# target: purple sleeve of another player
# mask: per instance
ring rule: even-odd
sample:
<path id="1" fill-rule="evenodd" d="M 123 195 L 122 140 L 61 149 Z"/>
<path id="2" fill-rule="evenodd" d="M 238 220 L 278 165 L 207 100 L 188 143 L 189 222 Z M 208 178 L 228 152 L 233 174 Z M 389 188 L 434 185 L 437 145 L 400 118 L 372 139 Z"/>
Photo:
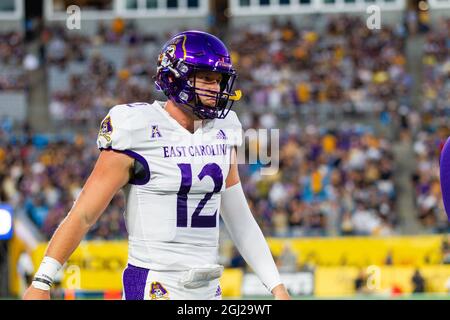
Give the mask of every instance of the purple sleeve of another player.
<path id="1" fill-rule="evenodd" d="M 450 137 L 446 142 L 441 152 L 440 163 L 440 179 L 442 196 L 445 210 L 450 221 Z"/>

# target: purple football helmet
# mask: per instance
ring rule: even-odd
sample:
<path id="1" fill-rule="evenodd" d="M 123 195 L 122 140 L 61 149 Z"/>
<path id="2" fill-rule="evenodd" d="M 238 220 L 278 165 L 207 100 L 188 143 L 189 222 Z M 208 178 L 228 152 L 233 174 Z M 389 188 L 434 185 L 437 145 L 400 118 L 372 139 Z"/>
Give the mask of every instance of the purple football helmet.
<path id="1" fill-rule="evenodd" d="M 163 91 L 168 98 L 179 104 L 186 105 L 192 108 L 194 114 L 202 119 L 225 118 L 235 101 L 239 100 L 242 94 L 238 89 L 233 95 L 231 92 L 236 76 L 236 72 L 232 65 L 230 55 L 227 49 L 221 40 L 214 36 L 205 32 L 197 31 L 186 31 L 176 35 L 165 44 L 159 56 L 157 66 L 157 73 L 155 79 L 157 89 Z M 195 74 L 198 71 L 210 71 L 222 73 L 222 79 L 220 83 L 220 91 L 209 90 L 201 89 L 202 93 L 196 93 Z M 199 95 L 215 98 L 215 107 L 206 106 L 202 104 Z M 195 79 L 190 82 L 190 78 Z"/>

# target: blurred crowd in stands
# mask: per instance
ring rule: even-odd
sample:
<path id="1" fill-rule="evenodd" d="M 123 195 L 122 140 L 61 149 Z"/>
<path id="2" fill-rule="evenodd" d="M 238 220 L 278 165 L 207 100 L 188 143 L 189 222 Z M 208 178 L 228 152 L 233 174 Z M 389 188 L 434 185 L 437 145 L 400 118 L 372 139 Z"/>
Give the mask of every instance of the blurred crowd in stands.
<path id="1" fill-rule="evenodd" d="M 232 58 L 239 71 L 239 83 L 243 88 L 245 102 L 258 112 L 271 112 L 279 115 L 297 113 L 308 115 L 316 113 L 334 114 L 347 113 L 381 112 L 390 100 L 394 100 L 401 104 L 408 104 L 412 78 L 405 70 L 406 62 L 404 54 L 404 28 L 385 26 L 377 32 L 368 29 L 364 20 L 356 17 L 330 17 L 324 31 L 317 31 L 313 28 L 299 28 L 290 23 L 280 24 L 275 20 L 270 24 L 256 24 L 242 32 L 233 32 L 230 41 L 233 52 Z"/>
<path id="2" fill-rule="evenodd" d="M 450 95 L 449 20 L 429 32 L 424 48 L 423 67 L 424 73 L 422 109 L 414 113 L 411 101 L 412 77 L 406 71 L 405 43 L 406 31 L 403 25 L 386 26 L 375 32 L 368 29 L 358 17 L 330 18 L 324 30 L 298 28 L 288 22 L 248 28 L 245 32 L 231 32 L 228 40 L 239 75 L 238 86 L 244 93 L 243 101 L 238 106 L 244 128 L 273 128 L 278 126 L 278 120 L 292 120 L 280 131 L 280 170 L 273 176 L 262 176 L 259 171 L 263 164 L 241 165 L 240 172 L 252 212 L 267 236 L 286 237 L 348 235 L 392 235 L 400 222 L 396 207 L 397 190 L 394 182 L 395 170 L 393 154 L 393 142 L 370 126 L 343 123 L 330 127 L 313 123 L 300 127 L 294 116 L 307 120 L 310 115 L 319 114 L 323 120 L 338 114 L 374 114 L 381 124 L 389 125 L 393 114 L 406 119 L 402 126 L 412 136 L 418 165 L 413 180 L 420 221 L 433 232 L 446 230 L 448 226 L 440 197 L 438 171 L 439 150 L 449 133 L 443 117 L 448 115 Z M 101 24 L 97 36 L 68 35 L 63 27 L 47 27 L 40 37 L 45 46 L 46 68 L 57 67 L 64 70 L 73 62 L 81 65 L 84 72 L 71 75 L 69 89 L 50 93 L 50 113 L 59 125 L 88 125 L 83 134 L 69 137 L 35 137 L 29 132 L 19 139 L 3 128 L 0 134 L 0 196 L 30 217 L 48 238 L 70 209 L 92 168 L 99 152 L 95 143 L 99 122 L 111 106 L 122 102 L 151 101 L 158 97 L 153 88 L 153 77 L 157 52 L 147 51 L 148 44 L 160 47 L 167 35 L 158 38 L 141 34 L 132 26 L 116 19 L 111 27 Z M 127 237 L 123 219 L 124 197 L 119 193 L 88 235 L 88 239 L 114 239 Z M 21 44 L 20 36 L 9 35 L 6 42 L 0 41 L 0 61 L 4 64 L 20 64 Z M 127 55 L 122 65 L 118 66 L 106 59 L 98 49 L 103 44 L 128 46 Z M 250 141 L 248 148 L 253 152 L 265 146 L 261 141 Z M 12 59 L 8 53 L 12 50 L 17 52 Z"/>
<path id="3" fill-rule="evenodd" d="M 93 167 L 99 152 L 95 145 L 96 135 L 95 131 L 85 135 L 79 135 L 69 138 L 52 139 L 44 135 L 9 137 L 3 130 L 0 135 L 1 146 L 0 151 L 0 180 L 2 184 L 0 190 L 1 201 L 6 201 L 16 208 L 16 214 L 26 214 L 44 234 L 48 240 L 56 228 L 69 211 Z M 91 239 L 112 239 L 123 238 L 126 233 L 122 215 L 125 200 L 121 192 L 115 196 L 110 205 L 86 238 Z"/>
<path id="4" fill-rule="evenodd" d="M 337 129 L 327 130 L 312 125 L 280 134 L 280 170 L 274 175 L 260 175 L 261 164 L 244 166 L 240 169 L 245 191 L 254 215 L 266 234 L 282 237 L 341 235 L 391 235 L 398 220 L 395 208 L 396 192 L 393 179 L 394 168 L 391 144 L 385 139 L 376 137 L 369 128 L 354 126 L 342 127 Z M 253 150 L 253 144 L 251 140 L 248 147 Z"/>
<path id="5" fill-rule="evenodd" d="M 67 72 L 71 64 L 77 64 L 81 67 L 77 72 L 69 73 L 69 87 L 64 90 L 54 90 L 51 94 L 50 114 L 56 123 L 63 126 L 68 123 L 74 126 L 86 125 L 91 127 L 97 124 L 111 106 L 132 101 L 153 101 L 152 89 L 153 85 L 152 76 L 155 72 L 154 62 L 145 51 L 145 44 L 156 41 L 153 36 L 138 33 L 132 24 L 126 26 L 123 21 L 119 19 L 114 21 L 110 29 L 104 23 L 99 23 L 98 34 L 92 37 L 69 34 L 68 30 L 57 25 L 45 29 L 45 48 L 47 60 L 47 69 L 56 66 L 59 72 Z M 102 54 L 101 48 L 106 45 L 120 47 L 128 53 L 121 65 L 116 65 Z"/>
<path id="6" fill-rule="evenodd" d="M 255 25 L 244 32 L 230 32 L 228 42 L 232 52 L 232 59 L 239 73 L 238 84 L 245 94 L 241 105 L 249 105 L 253 114 L 271 113 L 284 120 L 294 115 L 307 116 L 318 114 L 323 119 L 327 115 L 381 112 L 388 109 L 388 104 L 410 105 L 409 101 L 412 78 L 405 70 L 404 42 L 405 30 L 401 27 L 384 27 L 379 33 L 369 30 L 362 19 L 347 17 L 343 18 L 330 18 L 325 30 L 319 32 L 314 29 L 298 28 L 289 22 L 282 24 L 274 21 L 270 24 Z M 89 37 L 70 34 L 64 27 L 49 27 L 44 31 L 48 66 L 57 65 L 63 71 L 72 63 L 82 63 L 84 71 L 71 74 L 69 89 L 51 93 L 52 114 L 55 119 L 74 121 L 76 125 L 84 121 L 101 118 L 91 116 L 103 114 L 105 106 L 131 101 L 150 101 L 156 97 L 152 77 L 155 73 L 154 62 L 161 45 L 169 35 L 156 37 L 139 33 L 132 24 L 128 25 L 117 19 L 109 29 L 104 24 L 100 24 L 97 35 Z M 106 45 L 119 46 L 126 51 L 127 56 L 122 66 L 115 65 L 102 54 L 101 48 Z M 153 44 L 156 50 L 147 50 L 147 44 Z"/>
<path id="7" fill-rule="evenodd" d="M 398 221 L 395 211 L 395 190 L 393 180 L 393 163 L 390 143 L 373 135 L 370 131 L 353 127 L 326 132 L 311 126 L 297 132 L 281 136 L 280 169 L 276 175 L 260 176 L 261 164 L 241 165 L 241 175 L 249 203 L 256 218 L 267 235 L 280 236 L 372 235 L 390 235 Z M 3 201 L 7 201 L 20 210 L 25 212 L 47 237 L 51 235 L 59 223 L 68 212 L 92 169 L 99 152 L 95 146 L 96 132 L 87 133 L 70 138 L 55 140 L 44 136 L 26 137 L 7 142 L 8 136 L 3 132 L 0 153 L 1 195 Z M 124 199 L 121 193 L 116 196 L 88 237 L 112 239 L 126 236 L 122 215 L 124 208 Z M 252 150 L 256 141 L 250 141 Z"/>
<path id="8" fill-rule="evenodd" d="M 26 53 L 23 35 L 18 32 L 4 32 L 0 34 L 0 91 L 11 90 L 20 90 L 27 89 L 27 78 L 25 74 L 25 69 L 26 65 L 24 65 L 25 61 Z"/>
<path id="9" fill-rule="evenodd" d="M 424 45 L 422 62 L 423 68 L 421 100 L 419 112 L 421 124 L 420 129 L 415 136 L 414 145 L 414 151 L 416 155 L 417 167 L 412 178 L 415 188 L 415 197 L 421 223 L 431 232 L 449 232 L 449 223 L 443 207 L 439 178 L 439 166 L 440 152 L 450 134 L 450 127 L 448 123 L 448 117 L 450 113 L 450 18 L 439 22 L 426 36 Z"/>

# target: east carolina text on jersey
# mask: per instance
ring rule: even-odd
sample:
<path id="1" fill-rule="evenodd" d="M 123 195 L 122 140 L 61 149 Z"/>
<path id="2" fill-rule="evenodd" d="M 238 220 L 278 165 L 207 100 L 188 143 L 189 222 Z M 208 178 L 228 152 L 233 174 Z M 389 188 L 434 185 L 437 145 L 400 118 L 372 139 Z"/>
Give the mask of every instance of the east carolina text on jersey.
<path id="1" fill-rule="evenodd" d="M 228 149 L 227 144 L 217 144 L 213 145 L 209 145 L 193 146 L 192 145 L 188 147 L 184 146 L 163 146 L 163 153 L 165 158 L 172 157 L 178 157 L 190 155 L 191 157 L 204 156 L 209 155 L 216 156 L 227 155 Z"/>

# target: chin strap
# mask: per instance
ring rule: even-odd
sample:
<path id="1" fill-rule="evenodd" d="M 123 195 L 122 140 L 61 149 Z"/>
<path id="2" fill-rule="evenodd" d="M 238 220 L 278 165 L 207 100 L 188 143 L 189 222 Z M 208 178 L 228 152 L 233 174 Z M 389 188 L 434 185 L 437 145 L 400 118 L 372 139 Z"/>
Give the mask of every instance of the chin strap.
<path id="1" fill-rule="evenodd" d="M 242 91 L 240 90 L 235 90 L 234 95 L 230 95 L 229 98 L 231 100 L 235 101 L 239 101 L 242 97 Z"/>

